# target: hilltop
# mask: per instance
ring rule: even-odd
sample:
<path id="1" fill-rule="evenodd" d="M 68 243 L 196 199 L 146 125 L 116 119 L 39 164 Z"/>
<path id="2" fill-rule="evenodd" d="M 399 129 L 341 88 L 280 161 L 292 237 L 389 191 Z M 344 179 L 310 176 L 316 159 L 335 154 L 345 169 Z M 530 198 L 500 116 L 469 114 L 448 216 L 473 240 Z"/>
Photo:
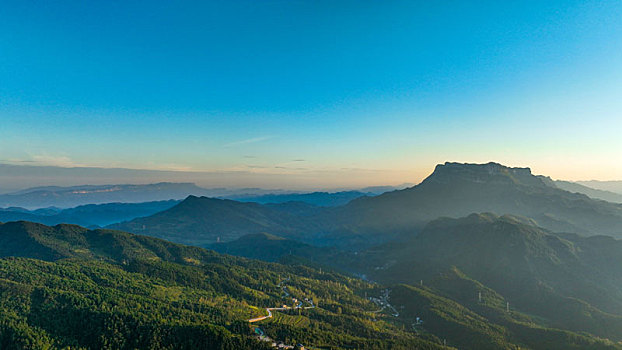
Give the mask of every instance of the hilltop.
<path id="1" fill-rule="evenodd" d="M 286 203 L 278 205 L 263 205 L 251 202 L 246 203 L 229 200 L 204 197 L 189 196 L 179 204 L 169 209 L 148 217 L 135 219 L 131 221 L 110 226 L 110 228 L 123 230 L 140 234 L 147 234 L 180 243 L 202 245 L 220 241 L 231 241 L 248 234 L 267 232 L 271 232 L 275 234 L 286 234 L 290 236 L 301 235 L 307 228 L 315 226 L 312 220 L 299 214 L 291 213 L 290 211 L 298 212 L 301 206 L 296 203 Z M 307 206 L 303 205 L 303 211 L 311 210 Z"/>

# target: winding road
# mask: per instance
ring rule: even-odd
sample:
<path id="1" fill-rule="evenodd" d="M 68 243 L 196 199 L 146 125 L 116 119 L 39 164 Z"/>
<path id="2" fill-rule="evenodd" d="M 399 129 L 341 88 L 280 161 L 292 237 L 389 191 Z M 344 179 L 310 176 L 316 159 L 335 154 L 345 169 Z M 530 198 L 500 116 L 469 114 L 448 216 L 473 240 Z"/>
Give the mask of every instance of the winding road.
<path id="1" fill-rule="evenodd" d="M 293 309 L 311 309 L 316 308 L 311 299 L 307 301 L 311 306 L 303 307 L 303 303 L 301 300 L 295 307 L 281 306 L 283 307 L 266 308 L 268 315 L 254 318 L 248 320 L 249 323 L 253 323 L 261 321 L 273 317 L 272 311 L 283 311 Z M 283 282 L 289 280 L 289 278 L 280 282 L 277 286 L 281 287 L 284 293 L 287 298 L 290 294 L 286 289 L 287 287 L 282 285 Z"/>

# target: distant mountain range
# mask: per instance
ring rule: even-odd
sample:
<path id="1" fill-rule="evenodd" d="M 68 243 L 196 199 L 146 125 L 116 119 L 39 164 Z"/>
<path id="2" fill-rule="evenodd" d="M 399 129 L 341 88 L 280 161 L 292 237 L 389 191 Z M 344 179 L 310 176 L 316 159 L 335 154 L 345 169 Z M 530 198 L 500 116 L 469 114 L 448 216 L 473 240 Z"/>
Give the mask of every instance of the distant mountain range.
<path id="1" fill-rule="evenodd" d="M 325 192 L 300 193 L 284 194 L 269 194 L 257 196 L 234 195 L 225 197 L 227 198 L 243 202 L 253 202 L 262 204 L 271 203 L 302 202 L 317 206 L 332 207 L 344 205 L 357 198 L 365 196 L 374 196 L 378 194 L 371 192 L 349 191 L 342 191 L 333 193 Z"/>
<path id="2" fill-rule="evenodd" d="M 594 199 L 582 194 L 565 191 L 545 177 L 533 175 L 528 168 L 510 168 L 496 163 L 480 164 L 445 163 L 437 166 L 434 172 L 419 185 L 402 190 L 398 190 L 371 197 L 359 197 L 342 206 L 332 207 L 320 207 L 294 202 L 271 204 L 246 203 L 200 197 L 190 197 L 174 207 L 154 215 L 111 226 L 113 228 L 141 234 L 148 234 L 178 242 L 203 246 L 218 241 L 232 241 L 245 235 L 265 232 L 314 244 L 325 245 L 334 245 L 356 249 L 388 241 L 400 235 L 419 230 L 430 221 L 442 216 L 458 218 L 476 212 L 492 212 L 500 215 L 507 214 L 523 216 L 535 220 L 539 226 L 558 232 L 572 232 L 586 235 L 601 234 L 622 237 L 622 205 Z"/>
<path id="3" fill-rule="evenodd" d="M 595 189 L 612 192 L 619 194 L 622 194 L 622 181 L 605 181 L 591 180 L 589 181 L 577 181 L 579 184 Z"/>
<path id="4" fill-rule="evenodd" d="M 259 194 L 255 190 L 255 194 L 251 193 L 243 193 L 245 190 L 239 190 L 240 194 L 231 194 L 220 196 L 218 198 L 229 199 L 244 202 L 254 202 L 262 204 L 267 204 L 271 203 L 276 204 L 290 202 L 301 202 L 317 206 L 327 207 L 331 207 L 344 205 L 357 198 L 366 196 L 371 197 L 387 192 L 404 189 L 414 184 L 402 184 L 397 186 L 378 186 L 368 187 L 357 190 L 348 190 L 331 192 L 319 191 L 304 193 L 293 192 L 288 193 L 283 190 L 279 192 Z M 266 190 L 263 192 L 268 192 L 271 190 Z"/>
<path id="5" fill-rule="evenodd" d="M 337 206 L 345 204 L 351 200 L 363 196 L 373 196 L 388 191 L 403 187 L 386 186 L 370 187 L 361 191 L 313 192 L 299 192 L 288 190 L 252 188 L 238 188 L 234 189 L 220 188 L 203 188 L 191 183 L 162 183 L 135 185 L 90 185 L 66 187 L 52 186 L 34 187 L 6 194 L 0 194 L 0 207 L 20 207 L 32 210 L 51 207 L 62 208 L 69 208 L 81 205 L 111 203 L 134 203 L 175 199 L 178 200 L 183 199 L 190 195 L 212 197 L 224 199 L 233 199 L 245 202 L 270 203 L 282 203 L 292 201 L 302 202 L 319 206 Z"/>
<path id="6" fill-rule="evenodd" d="M 577 193 L 581 193 L 595 199 L 599 199 L 615 203 L 622 203 L 622 193 L 618 193 L 604 190 L 597 189 L 580 184 L 582 183 L 564 181 L 558 180 L 554 180 L 554 185 L 559 188 L 567 191 Z"/>
<path id="7" fill-rule="evenodd" d="M 139 217 L 148 216 L 170 208 L 180 202 L 176 200 L 169 200 L 167 201 L 162 201 L 138 203 L 115 203 L 82 205 L 74 208 L 62 209 L 53 207 L 34 210 L 31 211 L 20 207 L 12 207 L 4 209 L 0 209 L 0 222 L 19 221 L 21 220 L 40 223 L 48 225 L 54 225 L 63 223 L 80 225 L 86 227 L 101 227 L 116 223 L 133 219 Z"/>
<path id="8" fill-rule="evenodd" d="M 12 193 L 0 195 L 0 207 L 20 207 L 32 209 L 51 207 L 68 208 L 89 204 L 118 203 L 135 203 L 168 200 L 173 199 L 177 200 L 182 199 L 191 194 L 207 195 L 208 191 L 191 183 L 158 183 L 143 185 L 94 185 L 67 187 L 35 187 Z"/>

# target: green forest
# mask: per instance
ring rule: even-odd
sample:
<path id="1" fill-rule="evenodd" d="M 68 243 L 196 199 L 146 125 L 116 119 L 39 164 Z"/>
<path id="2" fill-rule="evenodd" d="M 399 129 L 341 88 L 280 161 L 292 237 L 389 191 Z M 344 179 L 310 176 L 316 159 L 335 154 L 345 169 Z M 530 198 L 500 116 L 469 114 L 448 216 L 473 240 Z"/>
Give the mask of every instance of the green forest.
<path id="1" fill-rule="evenodd" d="M 306 259 L 285 258 L 276 263 L 226 255 L 202 248 L 181 245 L 155 238 L 111 230 L 91 230 L 73 225 L 48 226 L 27 222 L 10 222 L 0 226 L 0 349 L 267 349 L 277 342 L 314 349 L 434 349 L 449 348 L 496 349 L 619 349 L 620 345 L 584 332 L 573 332 L 549 326 L 543 319 L 514 310 L 506 312 L 506 300 L 495 291 L 470 278 L 456 268 L 444 270 L 437 278 L 426 280 L 426 285 L 370 282 L 328 269 L 308 266 Z M 250 324 L 249 319 L 268 315 L 266 308 L 285 307 L 289 309 L 272 311 L 273 317 Z M 484 295 L 480 303 L 473 299 L 477 293 Z M 304 303 L 313 307 L 295 308 Z M 260 340 L 260 333 L 271 341 Z"/>
<path id="2" fill-rule="evenodd" d="M 28 255 L 39 258 L 21 257 L 7 257 L 0 259 L 0 349 L 253 349 L 270 348 L 268 343 L 258 341 L 254 335 L 254 327 L 261 326 L 272 339 L 285 342 L 323 348 L 387 349 L 440 349 L 440 341 L 431 335 L 421 336 L 409 331 L 397 322 L 374 313 L 376 306 L 364 297 L 365 292 L 372 293 L 379 288 L 375 285 L 335 273 L 317 270 L 300 265 L 284 265 L 222 255 L 204 249 L 179 245 L 157 239 L 108 230 L 87 230 L 77 226 L 61 225 L 54 227 L 21 222 L 1 225 L 2 255 Z M 277 317 L 252 325 L 247 322 L 249 318 L 265 315 L 265 308 L 292 304 L 278 285 L 285 280 L 291 297 L 313 299 L 318 308 L 279 312 Z"/>

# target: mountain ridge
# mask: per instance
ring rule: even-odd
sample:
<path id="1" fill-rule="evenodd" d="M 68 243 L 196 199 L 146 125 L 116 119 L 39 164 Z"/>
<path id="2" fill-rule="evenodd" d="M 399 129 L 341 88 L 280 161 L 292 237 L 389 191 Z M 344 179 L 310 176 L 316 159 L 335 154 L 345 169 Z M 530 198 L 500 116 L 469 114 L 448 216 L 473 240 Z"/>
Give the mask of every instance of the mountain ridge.
<path id="1" fill-rule="evenodd" d="M 588 186 L 582 185 L 581 183 L 565 181 L 555 180 L 554 185 L 560 188 L 570 192 L 581 193 L 593 198 L 615 203 L 622 203 L 622 194 L 610 191 L 599 189 L 592 188 Z"/>
<path id="2" fill-rule="evenodd" d="M 529 168 L 510 168 L 497 163 L 478 164 L 448 163 L 436 165 L 434 172 L 418 185 L 404 190 L 389 192 L 375 197 L 355 199 L 344 207 L 340 215 L 346 218 L 351 217 L 362 223 L 362 228 L 372 232 L 378 232 L 389 229 L 397 231 L 420 229 L 429 221 L 441 216 L 461 217 L 474 212 L 494 212 L 501 215 L 508 214 L 523 216 L 536 220 L 540 226 L 557 231 L 571 231 L 583 234 L 605 234 L 622 237 L 622 205 L 593 199 L 583 194 L 573 193 L 548 185 L 542 178 L 532 175 Z M 346 219 L 343 225 L 353 225 Z"/>
<path id="3" fill-rule="evenodd" d="M 139 217 L 148 216 L 169 208 L 180 202 L 176 200 L 169 200 L 165 201 L 146 202 L 136 203 L 118 203 L 88 204 L 66 209 L 54 208 L 47 208 L 30 211 L 23 208 L 12 208 L 0 209 L 0 221 L 27 221 L 36 222 L 48 225 L 54 225 L 62 223 L 75 224 L 86 227 L 101 227 L 112 224 L 133 219 Z"/>
<path id="4" fill-rule="evenodd" d="M 116 202 L 131 203 L 182 199 L 193 193 L 204 194 L 207 190 L 190 183 L 161 182 L 150 184 L 100 185 L 90 185 L 63 187 L 53 186 L 36 187 L 0 195 L 0 207 L 22 207 L 28 209 L 32 209 L 50 207 L 69 208 L 83 205 L 112 203 Z"/>
<path id="5" fill-rule="evenodd" d="M 539 226 L 558 232 L 572 232 L 584 235 L 604 234 L 622 238 L 622 205 L 593 199 L 583 194 L 572 193 L 551 185 L 545 177 L 532 175 L 530 168 L 510 168 L 497 163 L 469 164 L 447 162 L 436 166 L 434 172 L 418 185 L 405 189 L 388 192 L 372 197 L 359 197 L 342 206 L 334 207 L 319 207 L 293 202 L 274 204 L 243 203 L 229 200 L 218 200 L 191 196 L 176 206 L 151 216 L 117 224 L 110 227 L 141 234 L 149 234 L 183 243 L 201 245 L 207 244 L 234 240 L 247 234 L 266 232 L 316 245 L 348 247 L 351 251 L 372 246 L 421 229 L 430 221 L 443 216 L 458 218 L 476 212 L 493 212 L 500 215 L 507 214 L 526 217 L 535 220 Z"/>

